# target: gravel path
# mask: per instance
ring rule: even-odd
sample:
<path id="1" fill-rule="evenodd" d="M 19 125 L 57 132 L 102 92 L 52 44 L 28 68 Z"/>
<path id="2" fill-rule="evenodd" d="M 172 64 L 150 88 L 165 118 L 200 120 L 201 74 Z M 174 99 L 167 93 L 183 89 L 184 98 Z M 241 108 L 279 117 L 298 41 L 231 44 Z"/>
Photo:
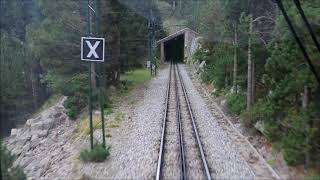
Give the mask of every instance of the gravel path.
<path id="1" fill-rule="evenodd" d="M 169 71 L 169 67 L 159 71 L 158 76 L 145 85 L 147 86 L 130 93 L 130 97 L 126 97 L 125 103 L 117 111 L 120 111 L 126 115 L 119 128 L 113 129 L 111 131 L 112 137 L 107 139 L 107 144 L 111 146 L 110 155 L 106 161 L 101 163 L 91 163 L 83 164 L 80 170 L 82 172 L 87 176 L 96 179 L 155 179 L 160 138 L 161 132 L 161 121 L 163 113 L 163 107 L 164 103 Z M 130 103 L 129 98 L 133 98 L 134 103 Z"/>
<path id="2" fill-rule="evenodd" d="M 196 120 L 197 125 L 206 156 L 210 170 L 212 179 L 254 179 L 254 175 L 246 162 L 241 156 L 238 151 L 236 145 L 232 141 L 226 134 L 216 121 L 210 112 L 204 101 L 192 83 L 183 65 L 180 66 L 180 69 L 182 78 L 184 81 L 185 85 L 191 104 Z"/>

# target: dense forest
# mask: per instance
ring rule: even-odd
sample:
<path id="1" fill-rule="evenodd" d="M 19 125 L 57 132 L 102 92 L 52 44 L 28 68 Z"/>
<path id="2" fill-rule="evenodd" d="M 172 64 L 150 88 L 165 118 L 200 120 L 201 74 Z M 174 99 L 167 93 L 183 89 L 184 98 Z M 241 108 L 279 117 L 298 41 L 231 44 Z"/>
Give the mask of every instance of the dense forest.
<path id="1" fill-rule="evenodd" d="M 87 105 L 88 77 L 88 63 L 80 61 L 80 37 L 88 36 L 87 29 L 87 0 L 80 1 L 76 0 L 60 1 L 38 0 L 1 0 L 0 10 L 1 14 L 0 28 L 1 34 L 1 112 L 1 135 L 7 134 L 11 128 L 24 122 L 28 116 L 38 109 L 52 94 L 61 94 L 69 97 L 65 104 L 69 117 L 74 118 Z M 95 70 L 97 75 L 94 81 L 96 85 L 109 85 L 119 83 L 121 73 L 136 67 L 143 67 L 148 56 L 149 36 L 148 21 L 151 8 L 156 22 L 162 22 L 157 8 L 153 1 L 139 5 L 142 1 L 119 1 L 115 0 L 105 1 L 100 0 L 97 8 L 100 12 L 100 26 L 95 26 L 94 35 L 106 38 L 106 63 L 101 63 L 97 65 Z M 158 24 L 156 36 L 164 36 Z M 141 9 L 136 10 L 137 6 Z"/>
<path id="2" fill-rule="evenodd" d="M 207 62 L 201 76 L 202 80 L 215 88 L 214 94 L 225 96 L 229 110 L 239 115 L 246 126 L 257 129 L 272 142 L 274 147 L 282 151 L 284 158 L 288 164 L 293 165 L 304 164 L 308 166 L 319 165 L 320 159 L 320 87 L 310 69 L 284 18 L 275 1 L 243 0 L 234 0 L 230 1 L 220 0 L 210 0 L 206 1 L 183 1 L 183 5 L 176 8 L 181 9 L 183 16 L 177 16 L 183 21 L 187 21 L 190 27 L 195 27 L 202 37 L 201 42 L 202 47 L 195 55 L 195 60 Z M 283 4 L 288 14 L 314 65 L 318 73 L 320 73 L 319 53 L 313 40 L 293 1 L 285 0 Z M 320 4 L 310 0 L 302 0 L 301 5 L 318 39 L 320 35 Z"/>

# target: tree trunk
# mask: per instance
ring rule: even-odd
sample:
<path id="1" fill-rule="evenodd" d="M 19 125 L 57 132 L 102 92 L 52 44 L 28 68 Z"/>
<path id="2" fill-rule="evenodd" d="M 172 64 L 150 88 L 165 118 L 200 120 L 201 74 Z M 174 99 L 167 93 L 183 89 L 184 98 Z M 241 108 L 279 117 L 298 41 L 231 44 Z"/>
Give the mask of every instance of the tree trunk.
<path id="1" fill-rule="evenodd" d="M 238 44 L 237 39 L 238 39 L 237 35 L 238 37 L 237 30 L 237 26 L 235 23 L 234 39 L 234 60 L 233 64 L 234 62 L 233 67 L 233 92 L 237 94 L 237 71 L 238 65 L 237 65 L 238 63 L 237 60 L 238 62 L 237 58 L 238 60 L 237 49 L 237 42 Z"/>
<path id="2" fill-rule="evenodd" d="M 32 100 L 33 108 L 34 110 L 37 109 L 38 105 L 38 93 L 37 89 L 36 80 L 35 76 L 33 72 L 33 70 L 31 67 L 30 73 L 31 71 L 30 76 L 31 83 L 32 93 L 32 98 L 33 102 Z"/>
<path id="3" fill-rule="evenodd" d="M 253 22 L 252 15 L 249 15 L 250 20 L 249 21 L 249 29 L 248 46 L 248 64 L 247 81 L 247 109 L 250 109 L 253 103 L 252 98 L 252 84 L 253 86 L 252 79 L 253 81 L 252 76 L 252 58 L 251 45 L 252 47 L 251 41 L 252 41 L 251 37 L 253 29 L 253 25 L 252 20 Z"/>
<path id="4" fill-rule="evenodd" d="M 228 77 L 229 75 L 228 70 L 226 64 L 225 67 L 225 71 L 224 69 L 225 79 L 225 85 L 224 85 L 226 89 L 228 86 Z"/>
<path id="5" fill-rule="evenodd" d="M 309 87 L 308 86 L 304 86 L 304 91 L 302 105 L 303 108 L 306 109 L 308 108 L 309 100 Z"/>
<path id="6" fill-rule="evenodd" d="M 255 103 L 256 89 L 256 85 L 255 81 L 256 83 L 255 72 L 255 64 L 254 60 L 251 61 L 252 65 L 252 73 L 251 77 L 252 87 L 251 85 L 252 89 L 251 100 L 252 104 L 251 105 Z"/>
<path id="7" fill-rule="evenodd" d="M 45 100 L 46 96 L 46 88 L 41 84 L 40 80 L 40 76 L 42 73 L 42 68 L 38 59 L 30 64 L 30 77 L 32 93 L 33 107 L 35 109 L 37 109 L 41 103 Z"/>
<path id="8" fill-rule="evenodd" d="M 115 54 L 114 53 L 115 59 L 115 64 L 116 62 L 115 69 L 115 80 L 118 81 L 120 80 L 120 71 L 121 73 L 120 64 L 121 64 L 120 59 L 121 61 L 120 56 L 120 48 L 121 44 L 120 39 L 120 31 L 118 27 L 116 28 L 115 37 L 115 50 L 114 48 Z"/>
<path id="9" fill-rule="evenodd" d="M 304 91 L 303 95 L 302 106 L 305 111 L 307 111 L 309 103 L 309 98 L 310 88 L 308 86 L 304 86 Z M 305 156 L 305 168 L 308 169 L 310 165 L 310 155 L 309 151 L 306 151 Z M 310 125 L 309 122 L 306 122 L 305 132 L 306 136 L 306 143 L 309 144 L 310 142 L 310 140 L 308 136 L 308 130 L 310 129 Z"/>

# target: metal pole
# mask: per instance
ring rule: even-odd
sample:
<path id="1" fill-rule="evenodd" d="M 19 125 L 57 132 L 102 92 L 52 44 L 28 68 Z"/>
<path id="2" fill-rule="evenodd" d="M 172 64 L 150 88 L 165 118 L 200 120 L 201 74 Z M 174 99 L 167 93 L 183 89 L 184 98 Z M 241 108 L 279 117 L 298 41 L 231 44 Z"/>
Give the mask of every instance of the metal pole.
<path id="1" fill-rule="evenodd" d="M 150 67 L 150 71 L 151 77 L 153 73 L 152 72 L 152 53 L 151 55 L 152 51 L 151 46 L 152 46 L 151 33 L 151 25 L 152 27 L 151 20 L 151 9 L 150 12 L 148 20 L 149 21 L 148 24 L 149 38 L 149 57 Z"/>
<path id="2" fill-rule="evenodd" d="M 89 67 L 89 115 L 90 131 L 90 145 L 92 150 L 93 148 L 93 129 L 92 114 L 92 80 L 91 75 L 92 71 L 90 70 L 93 68 Z M 92 63 L 91 61 L 90 66 L 93 66 L 93 62 Z"/>
<path id="3" fill-rule="evenodd" d="M 90 146 L 92 150 L 93 148 L 93 130 L 92 113 L 92 80 L 91 76 L 92 72 L 91 70 L 93 65 L 93 62 L 91 62 L 89 68 L 89 100 L 89 117 L 90 133 Z M 88 20 L 87 18 L 88 33 L 90 37 L 91 35 L 91 26 L 90 9 L 90 0 L 88 0 L 87 8 L 88 12 L 87 16 Z"/>
<path id="4" fill-rule="evenodd" d="M 102 129 L 102 134 L 103 146 L 106 147 L 105 134 L 105 128 L 104 111 L 104 92 L 103 90 L 105 86 L 104 85 L 105 75 L 104 77 L 105 72 L 104 74 L 105 67 L 104 69 L 105 62 L 103 62 L 102 66 L 101 77 L 99 85 L 100 85 L 99 89 L 100 109 L 101 113 Z M 100 0 L 95 0 L 96 22 L 96 35 L 99 36 L 100 36 Z"/>
<path id="5" fill-rule="evenodd" d="M 106 147 L 105 134 L 105 127 L 104 112 L 104 103 L 103 88 L 105 86 L 101 86 L 103 87 L 100 87 L 100 104 L 101 112 L 102 128 L 102 134 L 103 142 L 103 146 Z M 104 78 L 103 78 L 102 77 L 102 81 L 104 81 Z M 104 74 L 103 76 L 104 77 Z"/>

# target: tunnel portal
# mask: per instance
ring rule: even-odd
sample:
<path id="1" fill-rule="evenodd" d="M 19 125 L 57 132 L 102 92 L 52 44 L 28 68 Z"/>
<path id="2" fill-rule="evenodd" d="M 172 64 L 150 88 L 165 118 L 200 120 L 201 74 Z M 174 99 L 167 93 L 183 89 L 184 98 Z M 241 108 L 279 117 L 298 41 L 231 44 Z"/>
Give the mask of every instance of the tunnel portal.
<path id="1" fill-rule="evenodd" d="M 184 34 L 182 34 L 178 36 L 169 40 L 164 43 L 164 47 L 165 61 L 168 62 L 172 61 L 178 63 L 179 61 L 179 63 L 184 61 L 184 41 L 185 43 L 184 37 L 185 39 Z"/>

